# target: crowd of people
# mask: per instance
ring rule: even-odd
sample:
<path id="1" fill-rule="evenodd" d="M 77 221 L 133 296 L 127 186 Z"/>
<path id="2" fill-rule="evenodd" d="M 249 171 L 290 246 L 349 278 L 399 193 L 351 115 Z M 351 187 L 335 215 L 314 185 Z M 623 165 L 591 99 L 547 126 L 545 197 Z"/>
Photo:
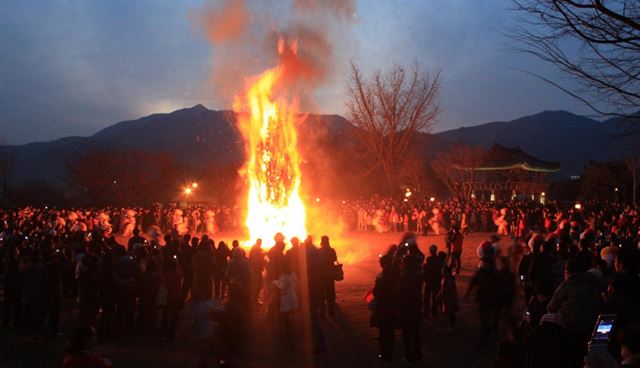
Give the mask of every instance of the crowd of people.
<path id="1" fill-rule="evenodd" d="M 444 234 L 451 223 L 457 223 L 464 233 L 475 232 L 496 232 L 504 235 L 509 234 L 515 234 L 522 235 L 525 228 L 544 228 L 544 222 L 547 217 L 554 216 L 553 207 L 530 201 L 511 201 L 504 203 L 480 201 L 473 200 L 465 203 L 456 200 L 438 201 L 433 197 L 420 199 L 416 198 L 407 199 L 379 198 L 351 201 L 343 201 L 340 209 L 342 218 L 350 229 L 359 231 L 392 232 L 413 232 L 420 235 L 433 234 Z"/>
<path id="2" fill-rule="evenodd" d="M 449 327 L 455 332 L 460 301 L 473 298 L 480 327 L 478 348 L 484 349 L 487 342 L 500 329 L 508 331 L 509 339 L 501 341 L 495 367 L 583 367 L 585 356 L 587 367 L 639 367 L 640 349 L 637 332 L 640 321 L 640 214 L 632 207 L 617 203 L 541 203 L 525 201 L 493 202 L 470 202 L 423 200 L 413 198 L 409 200 L 374 199 L 341 203 L 341 218 L 359 231 L 405 232 L 400 241 L 379 256 L 381 270 L 368 297 L 372 326 L 379 329 L 380 360 L 393 362 L 396 330 L 401 330 L 405 363 L 416 366 L 422 359 L 421 323 L 444 314 Z M 196 206 L 185 210 L 157 207 L 129 209 L 82 209 L 28 208 L 0 210 L 0 271 L 3 283 L 3 328 L 31 336 L 60 335 L 59 319 L 64 299 L 75 300 L 79 327 L 73 334 L 76 343 L 65 360 L 66 367 L 73 367 L 75 356 L 89 361 L 84 346 L 92 346 L 94 336 L 103 339 L 136 334 L 158 334 L 173 340 L 183 306 L 216 300 L 214 318 L 221 331 L 220 362 L 226 362 L 238 352 L 251 311 L 261 310 L 276 326 L 281 338 L 292 339 L 299 332 L 296 325 L 301 310 L 307 312 L 314 353 L 321 354 L 327 349 L 319 318 L 332 318 L 336 312 L 335 282 L 343 278 L 337 255 L 325 236 L 317 247 L 311 237 L 303 240 L 276 235 L 266 251 L 259 239 L 246 251 L 236 240 L 229 244 L 212 240 L 218 231 L 238 226 L 234 209 L 208 209 Z M 599 314 L 616 314 L 615 327 L 607 354 L 592 354 L 588 349 L 588 342 Z M 479 231 L 493 234 L 476 246 L 477 264 L 462 266 L 463 244 L 469 233 Z M 424 253 L 418 245 L 419 234 L 442 234 L 445 248 L 429 245 Z M 458 275 L 471 268 L 473 274 L 466 290 L 458 291 Z M 515 315 L 520 297 L 527 308 L 522 318 Z"/>
<path id="3" fill-rule="evenodd" d="M 22 227 L 21 231 L 25 233 L 33 229 L 28 225 L 46 226 L 46 231 L 59 233 L 63 235 L 80 231 L 87 233 L 97 230 L 108 236 L 117 234 L 127 237 L 133 236 L 133 230 L 137 229 L 154 240 L 162 241 L 161 236 L 173 230 L 177 231 L 179 235 L 205 233 L 211 235 L 215 233 L 239 229 L 240 214 L 237 207 L 192 205 L 185 209 L 172 205 L 157 205 L 142 207 L 67 208 L 29 207 L 2 211 L 3 217 L 11 220 Z"/>
<path id="4" fill-rule="evenodd" d="M 609 367 L 640 367 L 640 217 L 633 207 L 613 203 L 559 204 L 544 205 L 524 202 L 510 202 L 503 205 L 492 218 L 494 235 L 477 246 L 478 264 L 462 297 L 467 299 L 474 295 L 480 329 L 477 348 L 483 348 L 502 323 L 510 338 L 500 342 L 495 367 Z M 445 239 L 446 253 L 433 244 L 428 249 L 428 258 L 421 252 L 414 235 L 409 233 L 380 257 L 381 272 L 377 276 L 369 301 L 372 326 L 379 328 L 380 359 L 392 362 L 395 331 L 401 329 L 405 362 L 416 365 L 422 358 L 419 324 L 421 320 L 446 314 L 452 329 L 455 325 L 459 302 L 455 276 L 460 274 L 460 254 L 465 233 L 460 221 L 475 209 L 491 208 L 492 204 L 458 205 L 454 202 L 441 204 L 444 213 L 453 209 Z M 606 354 L 587 349 L 598 317 L 603 314 L 614 315 L 615 322 Z M 514 306 L 520 294 L 524 299 L 526 311 L 522 318 L 514 315 Z M 386 208 L 394 214 L 395 206 L 386 202 Z M 462 208 L 468 209 L 460 216 L 454 215 Z M 408 213 L 417 211 L 408 207 Z"/>
<path id="5" fill-rule="evenodd" d="M 310 236 L 303 241 L 276 234 L 268 252 L 262 248 L 262 240 L 258 238 L 248 253 L 235 239 L 229 246 L 223 241 L 216 243 L 206 232 L 206 227 L 199 233 L 187 231 L 181 234 L 180 223 L 174 225 L 159 240 L 156 234 L 143 234 L 143 224 L 126 218 L 117 235 L 110 223 L 114 212 L 37 208 L 0 211 L 1 226 L 0 239 L 0 273 L 3 283 L 3 328 L 32 337 L 60 336 L 60 316 L 64 298 L 75 300 L 79 329 L 72 335 L 81 340 L 78 345 L 89 344 L 92 335 L 104 340 L 131 335 L 160 335 L 170 339 L 175 338 L 181 310 L 187 303 L 218 302 L 212 306 L 224 338 L 219 349 L 219 362 L 228 362 L 242 344 L 244 331 L 251 312 L 264 309 L 268 320 L 278 324 L 283 337 L 293 338 L 294 312 L 305 305 L 311 321 L 314 352 L 324 353 L 324 338 L 318 319 L 322 315 L 331 318 L 335 312 L 335 282 L 341 271 L 336 252 L 327 236 L 323 236 L 318 247 Z M 67 357 L 64 367 L 76 367 L 79 363 L 72 357 Z M 84 352 L 78 359 L 87 360 Z M 155 212 L 142 209 L 142 214 Z"/>

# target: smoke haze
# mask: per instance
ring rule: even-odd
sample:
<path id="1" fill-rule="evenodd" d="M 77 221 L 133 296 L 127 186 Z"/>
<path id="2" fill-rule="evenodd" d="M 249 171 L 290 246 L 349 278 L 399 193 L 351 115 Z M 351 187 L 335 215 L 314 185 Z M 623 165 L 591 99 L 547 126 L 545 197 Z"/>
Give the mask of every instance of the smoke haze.
<path id="1" fill-rule="evenodd" d="M 353 1 L 323 0 L 297 0 L 278 3 L 266 3 L 240 0 L 230 0 L 218 5 L 206 5 L 193 11 L 191 15 L 192 21 L 204 32 L 213 47 L 213 54 L 211 80 L 212 92 L 220 106 L 232 106 L 233 98 L 245 89 L 245 80 L 279 64 L 283 66 L 285 87 L 290 94 L 298 96 L 301 111 L 315 111 L 314 94 L 323 84 L 331 82 L 343 83 L 342 78 L 338 78 L 345 66 L 337 66 L 335 49 L 349 43 L 348 31 L 355 22 L 355 6 Z"/>

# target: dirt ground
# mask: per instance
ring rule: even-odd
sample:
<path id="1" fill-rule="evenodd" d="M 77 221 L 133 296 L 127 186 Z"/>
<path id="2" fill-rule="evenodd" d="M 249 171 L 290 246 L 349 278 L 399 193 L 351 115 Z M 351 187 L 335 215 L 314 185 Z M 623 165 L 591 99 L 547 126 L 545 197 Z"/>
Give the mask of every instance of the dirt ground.
<path id="1" fill-rule="evenodd" d="M 327 341 L 327 353 L 322 355 L 311 355 L 309 334 L 301 324 L 297 326 L 295 339 L 280 340 L 275 323 L 266 322 L 263 310 L 252 314 L 246 346 L 238 355 L 234 362 L 238 367 L 387 367 L 402 366 L 402 340 L 398 332 L 394 363 L 382 363 L 377 360 L 377 330 L 369 327 L 370 314 L 363 299 L 364 294 L 372 287 L 376 275 L 379 271 L 378 254 L 385 251 L 390 244 L 398 242 L 401 234 L 350 233 L 343 238 L 349 241 L 348 249 L 359 249 L 345 258 L 351 263 L 344 266 L 345 280 L 336 284 L 338 311 L 333 319 L 321 319 L 321 325 Z M 497 335 L 485 342 L 484 348 L 478 348 L 479 326 L 473 301 L 462 298 L 470 278 L 477 264 L 476 247 L 479 242 L 488 238 L 489 234 L 471 234 L 464 241 L 463 270 L 456 280 L 461 301 L 456 330 L 449 329 L 445 316 L 424 320 L 421 328 L 424 359 L 422 367 L 488 367 L 495 358 L 496 343 L 507 335 L 504 322 Z M 196 367 L 201 359 L 216 367 L 216 328 L 213 339 L 198 337 L 194 327 L 194 305 L 189 303 L 183 308 L 176 341 L 154 336 L 132 336 L 104 342 L 99 348 L 99 353 L 112 361 L 114 367 Z M 53 339 L 38 339 L 2 332 L 0 336 L 0 368 L 55 367 L 59 365 L 66 341 L 65 337 Z M 68 335 L 74 326 L 77 316 L 72 300 L 65 300 L 62 316 L 62 331 Z M 419 245 L 424 253 L 431 243 L 444 250 L 444 236 L 420 237 Z M 215 240 L 230 240 L 231 235 L 223 235 Z M 520 305 L 513 312 L 514 317 L 520 315 Z"/>

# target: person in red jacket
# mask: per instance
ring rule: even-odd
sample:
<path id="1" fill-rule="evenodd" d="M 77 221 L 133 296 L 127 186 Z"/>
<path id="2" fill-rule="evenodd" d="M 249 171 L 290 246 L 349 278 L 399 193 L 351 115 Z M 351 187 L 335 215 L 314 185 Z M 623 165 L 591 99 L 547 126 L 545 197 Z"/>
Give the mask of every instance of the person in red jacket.
<path id="1" fill-rule="evenodd" d="M 86 325 L 81 325 L 75 329 L 60 368 L 111 368 L 111 362 L 99 356 L 94 352 L 97 345 L 97 338 L 95 329 L 93 327 Z"/>

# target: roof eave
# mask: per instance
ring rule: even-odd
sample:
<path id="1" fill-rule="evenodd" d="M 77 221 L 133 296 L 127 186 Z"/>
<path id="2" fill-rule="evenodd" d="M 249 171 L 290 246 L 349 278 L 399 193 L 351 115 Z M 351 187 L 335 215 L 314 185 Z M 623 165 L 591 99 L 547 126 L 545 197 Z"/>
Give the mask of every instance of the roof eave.
<path id="1" fill-rule="evenodd" d="M 546 168 L 531 166 L 526 163 L 520 163 L 512 165 L 505 166 L 485 167 L 477 167 L 473 168 L 467 167 L 462 167 L 455 164 L 455 167 L 462 170 L 473 171 L 504 171 L 517 169 L 521 169 L 526 171 L 537 172 L 541 172 L 548 173 L 557 172 L 561 169 L 557 168 Z"/>

